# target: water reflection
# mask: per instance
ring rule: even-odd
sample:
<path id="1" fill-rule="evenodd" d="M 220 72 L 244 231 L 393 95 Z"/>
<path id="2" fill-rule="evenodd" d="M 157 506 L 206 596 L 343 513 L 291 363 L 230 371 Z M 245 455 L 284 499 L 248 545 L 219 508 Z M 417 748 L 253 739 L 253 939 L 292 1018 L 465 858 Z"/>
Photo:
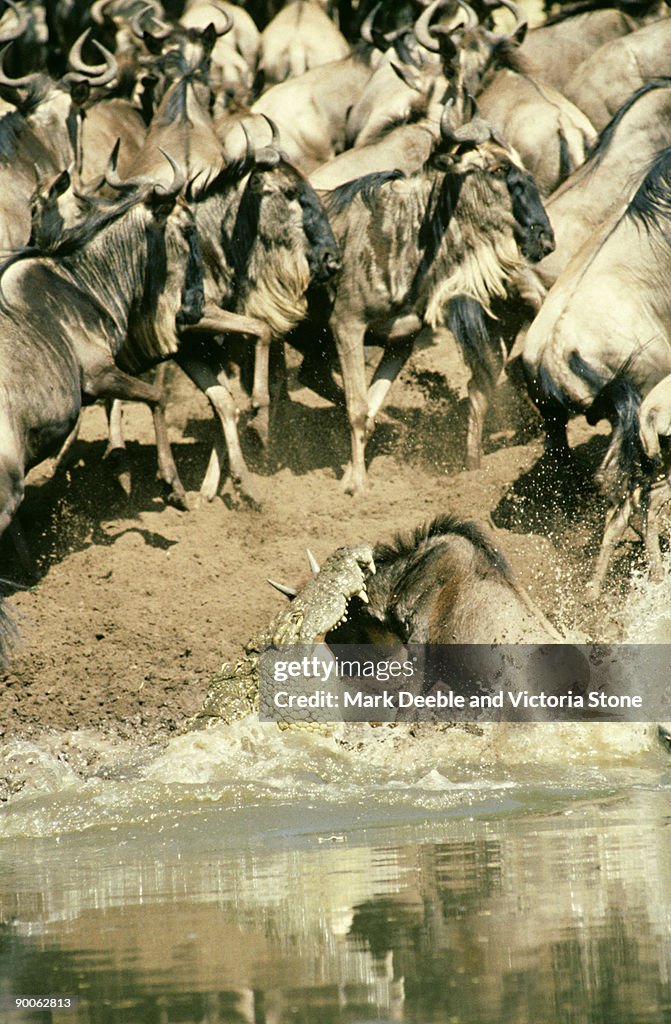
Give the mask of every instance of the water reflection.
<path id="1" fill-rule="evenodd" d="M 205 830 L 179 848 L 170 840 L 137 829 L 68 837 L 60 842 L 18 839 L 4 842 L 0 882 L 0 993 L 71 993 L 81 1000 L 76 1013 L 0 1012 L 0 1021 L 75 1021 L 117 1024 L 220 1021 L 271 1024 L 294 1022 L 406 1021 L 421 1024 L 499 1024 L 660 1022 L 671 1019 L 671 866 L 667 785 L 657 784 L 532 813 L 482 819 L 459 819 L 386 829 L 369 838 L 364 829 L 332 835 L 287 836 L 285 844 L 264 852 L 259 835 L 252 844 L 231 844 L 224 831 Z"/>

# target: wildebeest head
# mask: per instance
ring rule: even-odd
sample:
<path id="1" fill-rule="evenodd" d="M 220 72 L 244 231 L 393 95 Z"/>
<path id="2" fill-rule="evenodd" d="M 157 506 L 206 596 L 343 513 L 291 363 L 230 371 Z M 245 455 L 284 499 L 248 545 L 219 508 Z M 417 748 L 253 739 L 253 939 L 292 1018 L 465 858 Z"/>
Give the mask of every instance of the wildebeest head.
<path id="1" fill-rule="evenodd" d="M 249 177 L 240 207 L 237 223 L 246 229 L 250 248 L 245 278 L 248 285 L 245 312 L 272 323 L 286 321 L 281 334 L 304 317 L 306 310 L 306 293 L 310 285 L 327 283 L 341 267 L 340 254 L 325 211 L 314 190 L 303 176 L 276 151 L 270 162 L 264 157 L 257 162 Z M 270 314 L 266 307 L 269 302 L 275 308 Z M 239 258 L 242 254 L 241 246 L 237 246 Z M 241 241 L 244 236 L 240 235 L 235 241 Z"/>
<path id="2" fill-rule="evenodd" d="M 522 254 L 531 262 L 538 262 L 555 249 L 554 234 L 533 177 L 527 172 L 508 159 L 502 163 L 501 172 L 505 179 L 512 202 L 513 215 L 515 219 L 515 236 Z"/>
<path id="3" fill-rule="evenodd" d="M 279 133 L 276 125 L 265 116 L 272 132 L 272 144 L 256 152 L 254 159 L 254 168 L 250 180 L 250 187 L 266 195 L 269 207 L 268 213 L 278 218 L 278 225 L 291 216 L 292 204 L 298 204 L 301 211 L 301 219 L 305 242 L 305 253 L 310 273 L 310 283 L 324 284 L 336 274 L 341 266 L 339 250 L 331 229 L 326 212 L 315 191 L 305 177 L 285 157 L 279 147 Z M 271 201 L 275 203 L 274 208 L 270 208 Z"/>
<path id="4" fill-rule="evenodd" d="M 533 177 L 523 167 L 520 160 L 501 138 L 497 137 L 488 122 L 479 117 L 475 103 L 466 93 L 463 103 L 462 118 L 469 118 L 456 128 L 454 122 L 454 103 L 451 99 L 446 105 L 441 120 L 441 133 L 443 142 L 448 148 L 448 159 L 462 170 L 469 166 L 478 167 L 494 177 L 505 181 L 511 205 L 514 237 L 523 256 L 531 262 L 537 262 L 554 250 L 554 234 Z"/>
<path id="5" fill-rule="evenodd" d="M 205 235 L 206 260 L 211 267 L 217 260 L 216 250 L 220 249 L 227 272 L 220 276 L 230 295 L 217 297 L 216 301 L 233 301 L 235 311 L 265 321 L 276 339 L 281 337 L 303 319 L 307 311 L 307 290 L 311 284 L 327 282 L 340 269 L 340 254 L 325 211 L 316 193 L 299 171 L 286 161 L 274 144 L 259 147 L 253 145 L 243 124 L 246 140 L 246 154 L 231 159 L 224 172 L 203 191 L 194 193 L 199 222 Z"/>

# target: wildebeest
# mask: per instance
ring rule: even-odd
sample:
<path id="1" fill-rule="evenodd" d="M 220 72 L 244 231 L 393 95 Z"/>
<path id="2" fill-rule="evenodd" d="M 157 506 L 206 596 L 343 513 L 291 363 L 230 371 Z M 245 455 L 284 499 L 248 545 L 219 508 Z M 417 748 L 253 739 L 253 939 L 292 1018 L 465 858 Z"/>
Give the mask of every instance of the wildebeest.
<path id="1" fill-rule="evenodd" d="M 374 574 L 366 579 L 366 602 L 355 596 L 348 603 L 347 622 L 325 636 L 330 644 L 421 645 L 422 653 L 414 647 L 416 679 L 411 684 L 415 692 L 430 692 L 437 681 L 446 682 L 446 675 L 452 679 L 452 687 L 463 694 L 499 689 L 562 692 L 589 679 L 589 668 L 581 653 L 574 647 L 553 648 L 564 639 L 526 594 L 492 535 L 475 522 L 444 514 L 387 544 L 378 542 L 373 549 Z M 442 645 L 469 645 L 449 656 Z"/>
<path id="2" fill-rule="evenodd" d="M 252 106 L 252 112 L 265 115 L 278 125 L 283 150 L 291 162 L 306 174 L 345 149 L 346 120 L 348 112 L 361 93 L 381 55 L 380 51 L 368 43 L 359 42 L 344 59 L 324 65 L 272 86 Z"/>
<path id="3" fill-rule="evenodd" d="M 351 49 L 342 34 L 317 3 L 306 0 L 291 0 L 283 9 L 279 11 L 262 32 L 259 63 L 266 84 L 278 83 L 318 66 L 345 58 Z"/>
<path id="4" fill-rule="evenodd" d="M 364 177 L 323 195 L 334 233 L 343 251 L 343 265 L 329 322 L 341 368 L 352 441 L 352 461 L 345 475 L 345 489 L 358 494 L 365 488 L 365 443 L 392 383 L 412 351 L 413 343 L 423 324 L 448 326 L 481 376 L 471 386 L 472 421 L 479 419 L 489 366 L 495 360 L 500 371 L 499 340 L 489 337 L 491 302 L 496 296 L 503 297 L 525 273 L 524 259 L 538 260 L 552 248 L 552 232 L 532 178 L 516 164 L 506 147 L 492 140 L 489 127 L 477 117 L 455 129 L 452 108 L 448 103 L 441 122 L 442 144 L 425 168 L 407 179 L 395 172 Z M 385 352 L 367 389 L 363 346 L 367 336 L 385 345 Z M 320 379 L 320 353 L 316 346 L 306 347 L 314 378 Z"/>
<path id="5" fill-rule="evenodd" d="M 272 145 L 255 147 L 243 122 L 231 122 L 246 143 L 235 157 L 232 141 L 226 138 L 224 149 L 215 135 L 210 115 L 199 99 L 200 62 L 174 58 L 179 74 L 163 97 L 136 165 L 140 174 L 156 179 L 161 148 L 169 149 L 186 168 L 188 181 L 187 194 L 193 206 L 204 258 L 206 314 L 200 320 L 195 340 L 182 335 L 170 351 L 163 351 L 159 358 L 174 358 L 208 398 L 223 427 L 232 478 L 241 495 L 255 501 L 251 477 L 243 459 L 237 433 L 237 407 L 229 388 L 226 369 L 230 360 L 230 347 L 222 343 L 222 335 L 244 335 L 257 341 L 252 397 L 257 431 L 264 441 L 268 431 L 269 399 L 267 379 L 270 341 L 283 336 L 305 317 L 307 309 L 306 293 L 310 282 L 324 282 L 340 268 L 338 250 L 324 210 L 310 185 L 276 147 L 277 133 L 265 118 L 255 117 L 273 137 Z M 219 441 L 201 489 L 210 500 L 217 492 L 226 455 Z M 125 367 L 137 372 L 156 361 L 155 353 L 144 354 L 131 345 L 119 357 Z M 173 462 L 171 500 L 182 506 L 187 502 Z"/>
<path id="6" fill-rule="evenodd" d="M 440 138 L 440 122 L 447 93 L 447 82 L 439 65 L 433 67 L 432 71 L 418 76 L 413 88 L 415 96 L 412 106 L 412 123 L 390 124 L 379 139 L 346 151 L 323 164 L 310 174 L 310 180 L 316 189 L 332 190 L 350 181 L 368 174 L 386 171 L 400 171 L 407 175 L 419 170 L 428 159 Z"/>
<path id="7" fill-rule="evenodd" d="M 522 53 L 529 63 L 531 73 L 561 91 L 573 72 L 598 49 L 611 40 L 626 35 L 635 30 L 636 25 L 626 13 L 612 8 L 587 10 L 582 13 L 569 15 L 561 13 L 529 32 L 522 45 Z"/>
<path id="8" fill-rule="evenodd" d="M 115 357 L 135 329 L 160 341 L 163 334 L 174 332 L 178 324 L 197 319 L 202 311 L 202 279 L 196 231 L 189 208 L 175 200 L 183 181 L 177 173 L 172 188 L 145 186 L 66 233 L 48 257 L 26 249 L 8 261 L 0 276 L 0 377 L 3 399 L 0 408 L 0 533 L 7 527 L 23 497 L 25 471 L 55 451 L 75 425 L 82 402 L 102 397 L 128 398 L 156 405 L 160 397 L 155 388 L 124 373 L 115 365 Z"/>
<path id="9" fill-rule="evenodd" d="M 502 68 L 478 96 L 478 104 L 483 115 L 503 136 L 521 157 L 526 168 L 531 172 L 542 194 L 549 194 L 573 171 L 582 165 L 589 150 L 596 140 L 596 132 L 586 116 L 555 89 L 536 77 Z"/>
<path id="10" fill-rule="evenodd" d="M 340 627 L 340 633 L 331 636 L 333 642 L 447 644 L 463 643 L 484 644 L 544 643 L 561 640 L 560 636 L 518 583 L 505 557 L 490 535 L 479 524 L 443 514 L 406 535 L 400 535 L 390 544 L 379 543 L 373 548 L 376 572 L 366 582 L 367 603 L 354 597 L 350 602 L 347 626 Z"/>
<path id="11" fill-rule="evenodd" d="M 230 34 L 224 34 L 217 41 L 212 51 L 213 75 L 212 84 L 216 91 L 223 91 L 237 87 L 245 95 L 251 91 L 254 82 L 260 47 L 260 34 L 250 15 L 241 6 L 228 2 L 204 0 L 188 0 L 179 23 L 186 28 L 195 28 L 204 30 L 211 22 L 220 33 L 227 24 L 227 19 L 231 21 Z"/>
<path id="12" fill-rule="evenodd" d="M 13 79 L 6 76 L 0 55 L 0 85 L 13 99 L 18 109 L 3 114 L 0 121 L 0 251 L 6 255 L 28 242 L 30 231 L 30 203 L 32 195 L 45 179 L 52 178 L 72 163 L 78 175 L 82 170 L 82 141 L 81 122 L 84 104 L 89 107 L 89 94 L 93 91 L 96 102 L 100 96 L 99 89 L 112 81 L 116 72 L 116 63 L 111 53 L 99 46 L 105 61 L 102 65 L 90 66 L 83 62 L 81 54 L 85 34 L 75 42 L 70 54 L 71 71 L 56 83 L 39 71 Z M 130 144 L 134 130 L 144 134 L 144 126 L 133 121 L 134 114 L 125 105 L 123 131 Z M 87 134 L 89 144 L 99 141 L 100 117 L 97 112 L 88 118 Z M 85 173 L 95 174 L 101 170 L 90 148 Z M 107 112 L 107 118 L 112 111 L 106 104 Z"/>
<path id="13" fill-rule="evenodd" d="M 652 79 L 671 74 L 671 18 L 667 17 L 610 42 L 601 47 L 577 69 L 563 88 L 564 95 L 583 111 L 599 132 L 632 94 Z"/>
<path id="14" fill-rule="evenodd" d="M 566 446 L 565 427 L 570 414 L 584 412 L 591 423 L 608 417 L 614 430 L 597 478 L 611 505 L 603 544 L 595 569 L 592 588 L 595 593 L 600 589 L 616 539 L 622 534 L 621 521 L 628 521 L 634 489 L 646 478 L 638 437 L 640 402 L 662 378 L 671 372 L 671 352 L 668 341 L 671 319 L 669 292 L 671 225 L 671 147 L 657 156 L 625 210 L 608 220 L 559 277 L 529 330 L 522 354 L 531 393 L 545 419 L 549 443 L 563 451 Z"/>
<path id="15" fill-rule="evenodd" d="M 585 163 L 571 175 L 563 185 L 546 200 L 545 207 L 553 227 L 555 238 L 555 250 L 538 263 L 536 271 L 546 287 L 550 287 L 571 259 L 607 218 L 618 209 L 624 208 L 658 152 L 671 143 L 671 79 L 662 79 L 650 83 L 633 94 L 602 132 L 596 146 Z"/>

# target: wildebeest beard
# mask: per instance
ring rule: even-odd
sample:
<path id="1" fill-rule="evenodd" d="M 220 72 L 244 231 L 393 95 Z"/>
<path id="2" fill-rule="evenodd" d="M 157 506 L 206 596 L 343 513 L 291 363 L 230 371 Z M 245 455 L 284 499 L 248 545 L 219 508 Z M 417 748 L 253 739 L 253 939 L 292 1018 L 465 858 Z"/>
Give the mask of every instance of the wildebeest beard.
<path id="1" fill-rule="evenodd" d="M 232 231 L 227 235 L 222 225 L 221 242 L 225 257 L 234 271 L 235 311 L 248 316 L 257 318 L 267 323 L 274 338 L 281 338 L 306 316 L 307 309 L 306 293 L 310 283 L 310 270 L 306 254 L 305 235 L 301 240 L 283 235 L 272 222 L 267 227 L 264 223 L 267 213 L 264 209 L 264 196 L 246 184 L 238 207 Z"/>

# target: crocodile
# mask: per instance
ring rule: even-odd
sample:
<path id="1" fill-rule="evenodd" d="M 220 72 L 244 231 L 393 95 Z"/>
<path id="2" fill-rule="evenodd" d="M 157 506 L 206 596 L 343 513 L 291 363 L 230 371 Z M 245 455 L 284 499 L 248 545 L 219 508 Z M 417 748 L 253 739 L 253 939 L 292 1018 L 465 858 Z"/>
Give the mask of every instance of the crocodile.
<path id="1" fill-rule="evenodd" d="M 259 657 L 264 650 L 275 645 L 292 643 L 309 644 L 319 641 L 327 633 L 347 620 L 349 599 L 356 597 L 367 603 L 366 583 L 369 575 L 376 573 L 372 547 L 363 544 L 338 548 L 326 559 L 322 567 L 314 566 L 315 574 L 293 598 L 292 602 L 277 613 L 268 626 L 253 635 L 244 648 L 245 656 L 233 663 L 225 663 L 212 677 L 203 706 L 192 725 L 201 728 L 213 721 L 222 721 L 228 724 L 258 710 L 259 678 Z"/>

